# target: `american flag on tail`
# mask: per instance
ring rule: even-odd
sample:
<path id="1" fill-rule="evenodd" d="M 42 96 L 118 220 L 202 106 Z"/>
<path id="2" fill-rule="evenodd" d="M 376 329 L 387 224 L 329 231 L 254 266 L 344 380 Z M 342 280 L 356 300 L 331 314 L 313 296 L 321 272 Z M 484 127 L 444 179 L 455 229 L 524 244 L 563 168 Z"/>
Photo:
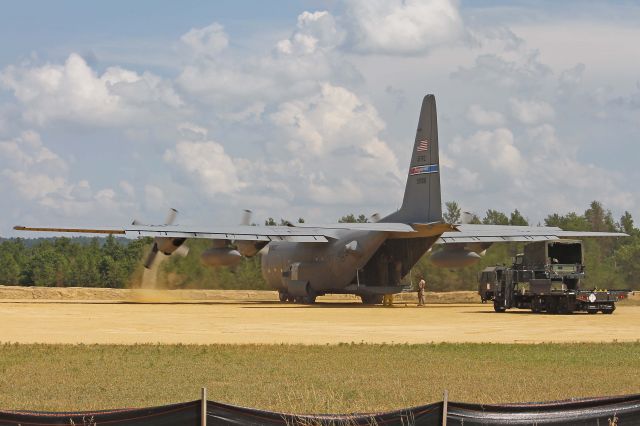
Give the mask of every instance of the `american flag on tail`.
<path id="1" fill-rule="evenodd" d="M 417 147 L 417 152 L 423 152 L 428 150 L 429 146 L 429 141 L 428 139 L 424 139 L 424 140 L 419 141 Z"/>

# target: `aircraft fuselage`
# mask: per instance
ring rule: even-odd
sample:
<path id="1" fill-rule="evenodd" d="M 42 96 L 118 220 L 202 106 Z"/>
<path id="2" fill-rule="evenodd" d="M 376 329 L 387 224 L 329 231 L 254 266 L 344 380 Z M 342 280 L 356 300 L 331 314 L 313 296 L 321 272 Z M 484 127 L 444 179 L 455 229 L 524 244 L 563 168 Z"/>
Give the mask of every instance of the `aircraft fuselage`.
<path id="1" fill-rule="evenodd" d="M 386 233 L 380 232 L 356 231 L 336 231 L 336 238 L 327 244 L 307 243 L 273 242 L 269 244 L 268 252 L 262 256 L 262 275 L 271 287 L 285 293 L 290 290 L 292 281 L 306 283 L 315 293 L 339 292 L 357 279 L 357 271 L 363 268 L 387 238 Z"/>

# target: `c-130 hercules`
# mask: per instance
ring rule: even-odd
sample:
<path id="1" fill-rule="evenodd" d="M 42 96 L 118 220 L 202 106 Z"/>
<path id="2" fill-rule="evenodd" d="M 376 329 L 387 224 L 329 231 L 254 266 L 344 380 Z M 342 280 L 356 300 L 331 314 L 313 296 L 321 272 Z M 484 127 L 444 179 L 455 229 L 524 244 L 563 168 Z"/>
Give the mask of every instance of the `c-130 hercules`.
<path id="1" fill-rule="evenodd" d="M 466 266 L 477 261 L 487 248 L 495 242 L 506 242 L 551 240 L 563 237 L 625 236 L 621 233 L 569 232 L 553 227 L 503 226 L 455 224 L 444 223 L 442 216 L 436 104 L 434 95 L 426 95 L 423 100 L 402 205 L 399 210 L 373 223 L 342 223 L 326 225 L 250 226 L 247 217 L 240 226 L 201 228 L 173 224 L 177 212 L 172 209 L 164 225 L 143 225 L 135 220 L 132 225 L 120 228 L 64 228 L 15 226 L 16 230 L 35 231 L 116 234 L 139 237 L 148 236 L 154 237 L 154 245 L 144 267 L 151 268 L 158 252 L 166 254 L 186 254 L 185 241 L 190 238 L 213 239 L 213 246 L 202 254 L 203 262 L 211 266 L 232 266 L 239 262 L 242 256 L 252 257 L 262 250 L 262 273 L 268 284 L 279 292 L 280 300 L 314 303 L 317 296 L 331 293 L 358 294 L 366 305 L 380 303 L 384 295 L 397 293 L 402 290 L 400 283 L 419 259 L 435 244 L 445 244 L 444 248 L 430 255 L 436 265 L 450 267 Z"/>

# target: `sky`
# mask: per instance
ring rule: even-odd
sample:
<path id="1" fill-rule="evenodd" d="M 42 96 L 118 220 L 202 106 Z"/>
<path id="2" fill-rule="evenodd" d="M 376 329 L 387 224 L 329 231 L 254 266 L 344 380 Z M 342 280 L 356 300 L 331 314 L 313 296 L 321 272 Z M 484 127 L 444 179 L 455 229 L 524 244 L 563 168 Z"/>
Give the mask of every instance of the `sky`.
<path id="1" fill-rule="evenodd" d="M 482 217 L 489 207 L 509 213 L 517 208 L 535 225 L 551 213 L 583 212 L 592 200 L 598 200 L 618 218 L 627 210 L 640 219 L 640 3 L 587 1 L 505 1 L 399 0 L 310 1 L 151 1 L 92 3 L 81 1 L 7 1 L 0 16 L 0 236 L 14 236 L 13 225 L 98 226 L 123 225 L 135 219 L 147 223 L 161 223 L 170 207 L 178 208 L 180 224 L 220 225 L 240 223 L 242 209 L 251 209 L 258 224 L 268 217 L 331 223 L 346 214 L 388 214 L 400 206 L 422 96 L 433 92 L 437 100 L 443 201 L 453 200 Z"/>

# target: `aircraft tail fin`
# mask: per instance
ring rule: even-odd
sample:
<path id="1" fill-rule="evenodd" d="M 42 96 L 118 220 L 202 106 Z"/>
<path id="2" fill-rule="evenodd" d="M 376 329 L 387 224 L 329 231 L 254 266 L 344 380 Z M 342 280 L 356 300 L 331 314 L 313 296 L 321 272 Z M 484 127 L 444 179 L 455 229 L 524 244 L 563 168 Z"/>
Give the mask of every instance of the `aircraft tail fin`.
<path id="1" fill-rule="evenodd" d="M 419 223 L 442 222 L 441 191 L 440 182 L 437 121 L 435 95 L 429 94 L 424 97 L 422 104 L 415 141 L 413 148 L 402 206 L 398 211 L 384 218 L 380 222 Z"/>

